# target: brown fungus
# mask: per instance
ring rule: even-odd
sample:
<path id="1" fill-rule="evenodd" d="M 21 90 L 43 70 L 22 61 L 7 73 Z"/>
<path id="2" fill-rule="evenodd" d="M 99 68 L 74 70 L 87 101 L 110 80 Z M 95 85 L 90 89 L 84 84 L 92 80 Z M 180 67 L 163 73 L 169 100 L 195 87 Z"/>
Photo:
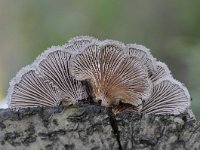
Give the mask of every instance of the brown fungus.
<path id="1" fill-rule="evenodd" d="M 71 66 L 70 70 L 73 76 L 78 80 L 86 80 L 93 89 L 93 96 L 95 102 L 101 101 L 102 105 L 107 106 L 116 105 L 120 102 L 131 104 L 135 106 L 138 106 L 142 104 L 142 98 L 148 95 L 150 91 L 151 83 L 148 78 L 148 75 L 141 61 L 134 57 L 127 57 L 123 52 L 123 45 L 120 44 L 113 41 L 107 41 L 109 40 L 103 42 L 89 45 L 83 52 L 79 54 L 74 56 L 74 57 L 71 61 Z"/>

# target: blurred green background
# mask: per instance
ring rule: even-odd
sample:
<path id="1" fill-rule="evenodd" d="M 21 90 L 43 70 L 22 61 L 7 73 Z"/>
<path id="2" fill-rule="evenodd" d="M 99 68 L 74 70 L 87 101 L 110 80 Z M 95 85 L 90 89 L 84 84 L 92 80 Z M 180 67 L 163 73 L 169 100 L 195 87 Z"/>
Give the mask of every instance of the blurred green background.
<path id="1" fill-rule="evenodd" d="M 100 39 L 112 39 L 122 41 L 125 43 L 135 43 L 142 44 L 151 49 L 152 54 L 159 60 L 164 62 L 168 65 L 172 72 L 174 77 L 185 84 L 189 90 L 193 99 L 192 104 L 193 110 L 198 119 L 200 119 L 200 8 L 200 0 L 192 0 L 188 1 L 184 0 L 147 0 L 86 0 L 82 1 L 70 0 L 20 0 L 16 1 L 6 0 L 0 0 L 0 99 L 3 101 L 7 91 L 9 81 L 17 72 L 21 68 L 29 64 L 43 51 L 52 45 L 62 45 L 70 38 L 79 35 L 90 35 Z"/>

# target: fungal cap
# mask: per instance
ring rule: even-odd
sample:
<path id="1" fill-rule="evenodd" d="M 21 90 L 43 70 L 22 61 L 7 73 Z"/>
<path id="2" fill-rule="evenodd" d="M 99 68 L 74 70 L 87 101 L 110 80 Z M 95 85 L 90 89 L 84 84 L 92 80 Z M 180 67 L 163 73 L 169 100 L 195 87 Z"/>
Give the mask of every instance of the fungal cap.
<path id="1" fill-rule="evenodd" d="M 65 46 L 64 51 L 68 52 L 72 54 L 77 54 L 83 51 L 84 49 L 84 48 L 93 43 L 95 43 L 99 42 L 99 40 L 93 37 L 89 36 L 78 36 L 76 37 L 75 37 L 69 40 L 68 43 L 67 42 L 64 46 L 64 48 Z"/>
<path id="2" fill-rule="evenodd" d="M 22 69 L 17 73 L 16 77 L 11 80 L 7 98 L 8 100 L 8 104 L 11 108 L 11 100 L 13 103 L 12 93 L 15 92 L 15 86 L 21 82 L 27 79 L 31 81 L 35 81 L 37 83 L 31 83 L 34 84 L 39 84 L 34 86 L 35 90 L 33 88 L 32 90 L 33 94 L 37 89 L 37 88 L 41 88 L 41 91 L 46 90 L 48 94 L 48 90 L 53 90 L 51 91 L 59 95 L 57 96 L 59 97 L 54 97 L 52 98 L 57 98 L 58 104 L 62 100 L 65 105 L 73 104 L 77 102 L 79 100 L 85 99 L 87 96 L 85 89 L 81 83 L 81 82 L 77 81 L 69 74 L 68 61 L 71 56 L 72 55 L 62 50 L 65 48 L 62 46 L 51 46 L 53 47 L 49 48 L 45 51 L 39 56 L 36 59 L 32 64 Z M 45 84 L 48 89 L 44 89 L 44 87 L 40 87 L 39 83 L 44 84 Z M 24 94 L 28 93 L 29 89 L 27 88 L 28 89 L 23 89 Z M 25 107 L 26 106 L 21 103 L 17 103 L 21 105 L 21 107 Z M 36 105 L 38 106 L 41 104 L 39 103 Z M 31 76 L 34 76 L 34 78 L 29 77 Z M 33 99 L 33 103 L 37 103 L 34 101 Z M 42 103 L 41 105 L 46 105 Z M 32 86 L 34 85 L 30 85 L 28 86 Z M 26 97 L 29 95 L 25 95 Z M 31 74 L 30 76 L 27 75 Z M 26 99 L 25 96 L 24 99 Z M 39 96 L 38 99 L 40 99 Z M 43 99 L 45 99 L 44 96 Z M 48 98 L 47 101 L 48 103 Z"/>
<path id="3" fill-rule="evenodd" d="M 177 115 L 185 112 L 190 106 L 190 96 L 188 91 L 186 87 L 182 84 L 176 80 L 171 77 L 165 77 L 158 80 L 154 83 L 153 92 L 150 99 L 144 103 L 142 111 L 147 113 L 162 114 L 172 114 Z"/>
<path id="4" fill-rule="evenodd" d="M 36 69 L 31 65 L 27 65 L 27 66 L 22 68 L 16 75 L 14 78 L 13 77 L 9 83 L 8 93 L 6 98 L 7 100 L 8 107 L 10 106 L 12 99 L 12 94 L 14 90 L 14 86 L 19 83 L 21 79 L 24 74 L 31 70 L 32 70 Z"/>
<path id="5" fill-rule="evenodd" d="M 127 55 L 136 57 L 137 58 L 141 60 L 143 64 L 147 67 L 149 74 L 150 75 L 154 72 L 155 72 L 157 68 L 156 67 L 156 60 L 152 55 L 149 49 L 148 49 L 142 45 L 134 44 L 127 44 L 126 47 L 125 52 L 126 50 Z"/>
<path id="6" fill-rule="evenodd" d="M 114 40 L 108 39 L 106 40 L 102 40 L 104 41 L 99 42 L 99 49 L 109 48 L 109 46 L 112 48 L 116 48 L 113 50 L 118 49 L 119 51 L 123 51 L 126 47 L 124 43 Z"/>
<path id="7" fill-rule="evenodd" d="M 38 62 L 37 68 L 40 73 L 41 74 L 47 78 L 49 82 L 51 82 L 59 88 L 63 93 L 64 97 L 63 102 L 70 103 L 72 103 L 73 104 L 78 102 L 78 100 L 81 100 L 86 98 L 87 96 L 86 90 L 85 89 L 81 82 L 76 80 L 70 75 L 69 70 L 69 60 L 71 56 L 72 55 L 67 52 L 63 51 L 59 49 L 56 51 L 49 51 L 51 52 L 47 55 L 44 55 L 47 57 L 42 57 Z"/>
<path id="8" fill-rule="evenodd" d="M 48 53 L 51 53 L 55 51 L 61 50 L 63 48 L 60 46 L 51 46 L 53 47 L 49 48 L 42 53 L 42 54 L 38 56 L 32 64 L 28 65 L 27 66 L 22 68 L 11 81 L 10 80 L 9 87 L 7 96 L 6 100 L 7 99 L 8 106 L 11 106 L 12 96 L 11 98 L 13 91 L 14 93 L 14 88 L 16 84 L 18 84 L 21 80 L 23 75 L 27 73 L 32 70 L 37 74 L 39 74 L 37 68 L 38 68 L 38 64 L 50 54 Z"/>
<path id="9" fill-rule="evenodd" d="M 156 62 L 157 68 L 158 69 L 154 72 L 153 72 L 151 77 L 150 78 L 152 82 L 155 82 L 160 79 L 164 77 L 172 77 L 171 72 L 165 63 L 158 61 Z"/>
<path id="10" fill-rule="evenodd" d="M 62 98 L 61 95 L 60 91 L 50 83 L 48 83 L 45 79 L 45 78 L 40 77 L 31 66 L 28 66 L 19 71 L 19 72 L 16 76 L 10 83 L 10 87 L 8 91 L 8 98 L 7 96 L 8 102 L 8 107 L 13 108 L 29 107 L 46 106 L 54 106 L 59 105 L 60 102 Z"/>
<path id="11" fill-rule="evenodd" d="M 71 61 L 71 66 L 70 70 L 73 76 L 78 80 L 87 80 L 92 88 L 93 90 L 95 101 L 102 100 L 102 105 L 106 106 L 119 103 L 120 101 L 125 103 L 129 103 L 136 106 L 140 105 L 142 97 L 148 93 L 149 95 L 150 84 L 147 73 L 142 64 L 138 59 L 131 57 L 126 57 L 123 53 L 123 48 L 118 44 L 113 45 L 113 41 L 110 43 L 107 41 L 97 45 L 93 44 L 88 46 L 81 54 L 76 55 Z"/>
<path id="12" fill-rule="evenodd" d="M 34 66 L 34 67 L 37 71 L 38 66 L 41 62 L 42 61 L 46 59 L 50 53 L 52 53 L 58 51 L 63 51 L 64 47 L 65 46 L 61 46 L 57 45 L 59 46 L 51 46 L 51 47 L 46 49 L 44 52 L 39 55 L 31 65 Z"/>
<path id="13" fill-rule="evenodd" d="M 86 41 L 90 43 L 92 41 L 97 41 L 97 39 L 91 36 L 83 35 L 85 36 L 77 36 L 70 39 L 69 39 L 68 43 L 75 43 L 79 41 Z"/>

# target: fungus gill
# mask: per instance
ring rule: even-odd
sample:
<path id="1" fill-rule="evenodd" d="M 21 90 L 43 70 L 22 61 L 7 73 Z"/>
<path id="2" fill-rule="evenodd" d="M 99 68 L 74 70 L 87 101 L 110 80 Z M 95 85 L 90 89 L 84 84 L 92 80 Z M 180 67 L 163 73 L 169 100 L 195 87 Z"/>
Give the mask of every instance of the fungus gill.
<path id="1" fill-rule="evenodd" d="M 65 51 L 62 51 L 62 48 L 58 47 L 53 47 L 53 51 L 51 51 L 51 48 L 48 52 L 47 50 L 48 55 L 44 55 L 47 57 L 39 57 L 42 59 L 38 59 L 37 63 L 36 63 L 38 71 L 42 75 L 51 83 L 51 82 L 61 90 L 59 91 L 62 91 L 63 98 L 62 102 L 64 103 L 71 104 L 75 104 L 78 100 L 85 99 L 87 96 L 85 89 L 81 83 L 81 82 L 74 79 L 69 73 L 69 60 L 71 56 L 71 54 Z"/>
<path id="2" fill-rule="evenodd" d="M 153 90 L 151 96 L 148 101 L 145 102 L 143 106 L 142 111 L 147 113 L 164 114 L 162 113 L 179 114 L 185 111 L 190 104 L 190 100 L 189 102 L 190 97 L 188 91 L 181 83 L 176 80 L 169 77 L 163 77 L 156 81 L 154 84 Z"/>
<path id="3" fill-rule="evenodd" d="M 23 68 L 11 82 L 9 91 L 8 96 L 8 101 L 9 107 L 14 108 L 34 107 L 39 106 L 54 106 L 59 104 L 59 102 L 62 98 L 60 90 L 51 83 L 46 82 L 44 77 L 42 77 L 36 73 L 34 69 L 30 66 Z"/>
<path id="4" fill-rule="evenodd" d="M 142 104 L 142 98 L 150 93 L 151 87 L 151 82 L 149 82 L 147 71 L 145 70 L 143 65 L 140 60 L 134 57 L 127 57 L 123 52 L 123 46 L 112 41 L 112 43 L 105 41 L 107 42 L 101 42 L 97 44 L 92 44 L 86 47 L 84 51 L 72 58 L 71 65 L 70 69 L 73 76 L 78 80 L 86 80 L 93 89 L 93 96 L 95 102 L 101 101 L 103 106 L 117 105 L 120 102 L 131 104 L 137 106 Z"/>
<path id="5" fill-rule="evenodd" d="M 186 87 L 181 83 L 173 78 L 169 69 L 165 64 L 156 60 L 147 48 L 141 45 L 133 44 L 128 44 L 126 45 L 120 42 L 111 40 L 100 41 L 92 37 L 86 36 L 77 36 L 62 46 L 52 47 L 43 53 L 29 66 L 22 69 L 10 83 L 10 87 L 7 96 L 9 108 L 17 108 L 43 106 L 54 106 L 59 105 L 61 101 L 65 105 L 75 104 L 80 100 L 87 99 L 88 96 L 92 97 L 93 101 L 98 103 L 100 101 L 103 106 L 111 107 L 114 113 L 118 113 L 126 111 L 130 111 L 159 114 L 171 114 L 192 113 L 191 108 L 190 96 Z M 84 81 L 88 84 L 83 84 Z M 92 90 L 87 91 L 88 88 Z"/>
<path id="6" fill-rule="evenodd" d="M 156 63 L 155 57 L 154 59 L 150 52 L 150 50 L 145 47 L 141 45 L 133 44 L 127 44 L 126 47 L 128 47 L 124 50 L 127 51 L 129 56 L 134 56 L 140 60 L 141 60 L 141 62 L 146 68 L 147 66 L 147 70 L 149 74 L 149 76 L 156 71 L 157 68 Z"/>

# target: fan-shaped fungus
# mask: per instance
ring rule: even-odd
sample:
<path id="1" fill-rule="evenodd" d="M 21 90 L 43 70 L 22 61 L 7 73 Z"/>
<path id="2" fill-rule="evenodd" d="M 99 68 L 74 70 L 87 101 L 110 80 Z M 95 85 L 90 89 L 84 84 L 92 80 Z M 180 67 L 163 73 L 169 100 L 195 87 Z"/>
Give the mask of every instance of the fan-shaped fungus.
<path id="1" fill-rule="evenodd" d="M 85 90 L 83 86 L 80 81 L 75 80 L 69 73 L 69 60 L 71 56 L 70 54 L 59 49 L 56 50 L 58 51 L 51 52 L 48 54 L 46 58 L 42 58 L 42 59 L 38 64 L 38 68 L 39 72 L 47 78 L 49 82 L 53 82 L 63 93 L 64 97 L 63 101 L 65 104 L 65 102 L 69 104 L 71 103 L 73 104 L 77 102 L 79 100 L 85 99 L 87 95 Z"/>
<path id="2" fill-rule="evenodd" d="M 32 67 L 28 66 L 28 67 L 23 68 L 17 75 L 10 83 L 10 87 L 8 95 L 8 101 L 9 107 L 18 109 L 19 108 L 29 107 L 46 106 L 54 106 L 59 105 L 60 102 L 62 98 L 62 95 L 58 88 L 47 82 L 45 78 L 38 75 Z"/>
<path id="3" fill-rule="evenodd" d="M 105 42 L 93 44 L 89 45 L 81 54 L 75 55 L 71 62 L 71 66 L 70 70 L 73 76 L 78 80 L 85 80 L 89 83 L 93 90 L 93 95 L 96 102 L 101 101 L 103 106 L 109 106 L 113 104 L 116 105 L 120 102 L 131 104 L 137 106 L 142 104 L 142 97 L 149 95 L 150 91 L 151 83 L 148 78 L 148 74 L 140 60 L 134 57 L 127 57 L 123 52 L 123 47 L 119 44 L 112 41 L 105 41 Z"/>
<path id="4" fill-rule="evenodd" d="M 149 100 L 145 102 L 143 107 L 142 110 L 142 111 L 147 113 L 164 114 L 178 114 L 182 113 L 187 109 L 190 104 L 190 96 L 188 91 L 181 83 L 174 79 L 169 77 L 165 77 L 158 80 L 154 83 L 153 91 L 151 96 Z"/>
<path id="5" fill-rule="evenodd" d="M 175 114 L 186 113 L 192 117 L 193 115 L 191 109 L 190 96 L 188 90 L 179 82 L 174 79 L 173 78 L 166 64 L 157 61 L 153 57 L 148 49 L 141 45 L 133 44 L 128 44 L 126 45 L 120 42 L 111 40 L 100 41 L 92 37 L 86 36 L 80 36 L 71 39 L 68 43 L 60 47 L 53 47 L 47 50 L 39 56 L 33 64 L 21 70 L 10 83 L 10 87 L 8 93 L 8 99 L 9 107 L 13 108 L 17 108 L 41 106 L 52 106 L 59 105 L 61 101 L 66 105 L 78 103 L 79 100 L 85 99 L 89 96 L 92 97 L 95 102 L 100 102 L 104 106 L 112 107 L 113 112 L 116 113 L 127 111 L 143 112 L 149 114 Z M 92 90 L 86 92 L 87 86 Z M 87 84 L 82 85 L 82 81 L 87 82 Z"/>

